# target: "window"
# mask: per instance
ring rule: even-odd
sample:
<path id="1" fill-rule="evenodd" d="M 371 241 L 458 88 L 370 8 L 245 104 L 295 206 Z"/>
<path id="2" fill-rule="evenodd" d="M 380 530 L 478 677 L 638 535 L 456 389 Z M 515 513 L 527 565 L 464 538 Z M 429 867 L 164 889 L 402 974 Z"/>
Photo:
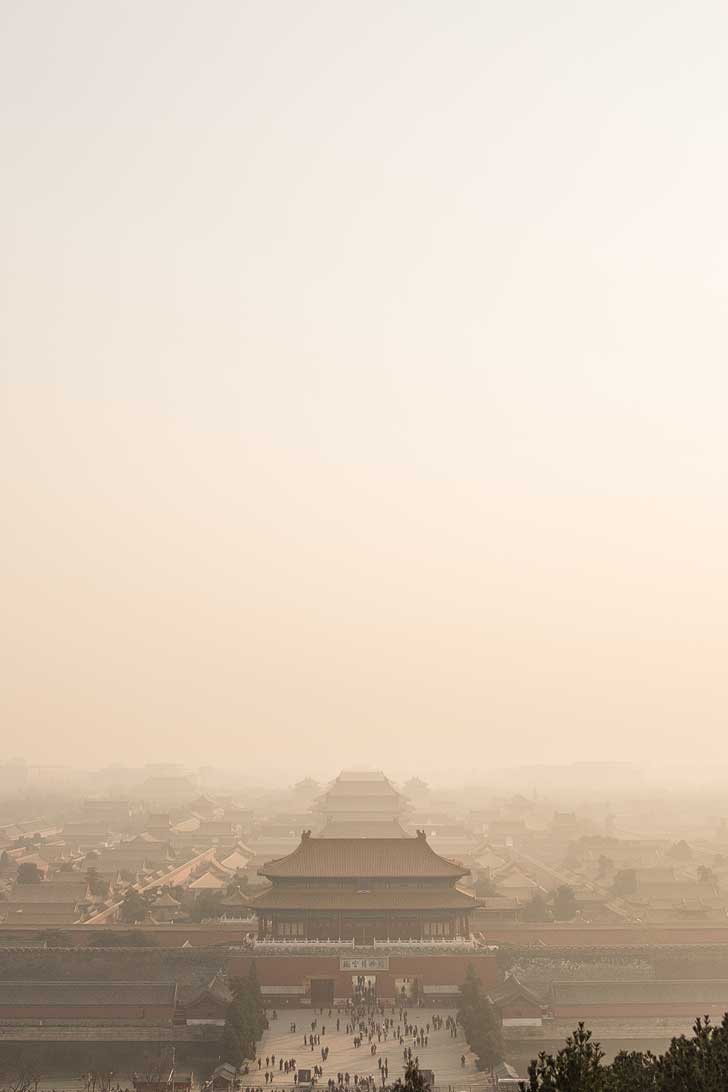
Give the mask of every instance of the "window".
<path id="1" fill-rule="evenodd" d="M 304 927 L 304 923 L 299 921 L 287 922 L 278 922 L 278 935 L 284 937 L 303 937 L 305 932 Z"/>
<path id="2" fill-rule="evenodd" d="M 450 935 L 450 922 L 445 921 L 424 922 L 424 935 L 434 937 L 442 937 Z"/>

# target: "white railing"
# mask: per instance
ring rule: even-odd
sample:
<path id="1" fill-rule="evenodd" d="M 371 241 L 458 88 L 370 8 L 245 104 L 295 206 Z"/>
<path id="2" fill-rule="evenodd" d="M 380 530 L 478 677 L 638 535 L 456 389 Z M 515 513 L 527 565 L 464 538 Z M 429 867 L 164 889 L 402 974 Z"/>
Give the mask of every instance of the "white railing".
<path id="1" fill-rule="evenodd" d="M 447 950 L 451 949 L 464 950 L 474 950 L 483 946 L 479 941 L 472 937 L 457 937 L 453 938 L 437 937 L 421 939 L 402 939 L 374 940 L 370 943 L 358 943 L 352 940 L 327 940 L 263 936 L 252 940 L 252 946 L 261 949 L 291 949 L 300 948 L 312 951 L 323 949 L 334 949 L 338 951 L 389 949 L 393 948 L 417 951 L 428 949 Z"/>

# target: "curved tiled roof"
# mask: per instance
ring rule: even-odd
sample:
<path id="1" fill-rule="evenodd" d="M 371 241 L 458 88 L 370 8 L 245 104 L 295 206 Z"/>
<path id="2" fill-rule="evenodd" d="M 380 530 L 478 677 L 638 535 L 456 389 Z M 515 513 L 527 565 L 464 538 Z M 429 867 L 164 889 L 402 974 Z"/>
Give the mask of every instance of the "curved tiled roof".
<path id="1" fill-rule="evenodd" d="M 551 991 L 556 1004 L 583 1004 L 687 1002 L 697 1004 L 711 1004 L 728 1005 L 728 981 L 723 979 L 699 980 L 623 980 L 615 981 L 605 980 L 553 981 Z"/>
<path id="2" fill-rule="evenodd" d="M 270 878 L 365 878 L 386 877 L 409 878 L 460 878 L 466 874 L 467 869 L 438 855 L 429 845 L 423 834 L 413 838 L 313 838 L 305 832 L 300 843 L 293 852 L 284 857 L 267 862 L 258 872 Z"/>
<path id="3" fill-rule="evenodd" d="M 369 891 L 303 888 L 289 886 L 279 887 L 274 886 L 250 901 L 253 910 L 297 910 L 364 911 L 473 910 L 476 906 L 476 898 L 456 887 L 447 886 L 437 889 L 406 888 L 380 889 Z"/>
<path id="4" fill-rule="evenodd" d="M 173 1004 L 176 996 L 176 984 L 172 982 L 143 981 L 75 980 L 23 980 L 13 981 L 0 981 L 0 1005 L 6 1006 L 11 1005 L 131 1005 L 135 1006 Z"/>

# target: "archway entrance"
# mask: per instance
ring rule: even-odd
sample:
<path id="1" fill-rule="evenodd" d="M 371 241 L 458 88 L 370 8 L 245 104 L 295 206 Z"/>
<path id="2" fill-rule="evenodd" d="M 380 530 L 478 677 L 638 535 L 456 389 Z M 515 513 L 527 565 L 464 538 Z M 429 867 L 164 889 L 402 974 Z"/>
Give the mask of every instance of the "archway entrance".
<path id="1" fill-rule="evenodd" d="M 376 975 L 352 975 L 352 990 L 354 1002 L 360 1004 L 372 1004 L 376 999 Z"/>

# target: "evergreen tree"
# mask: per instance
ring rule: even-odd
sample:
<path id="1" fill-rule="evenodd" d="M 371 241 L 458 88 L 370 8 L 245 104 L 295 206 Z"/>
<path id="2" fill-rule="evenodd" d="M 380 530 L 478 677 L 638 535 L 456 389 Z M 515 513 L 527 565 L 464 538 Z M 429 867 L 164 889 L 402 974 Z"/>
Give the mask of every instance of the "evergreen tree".
<path id="1" fill-rule="evenodd" d="M 41 874 L 36 864 L 32 862 L 23 862 L 18 866 L 17 877 L 17 884 L 39 883 L 41 880 Z"/>
<path id="2" fill-rule="evenodd" d="M 548 906 L 544 897 L 540 892 L 536 892 L 526 904 L 521 915 L 521 920 L 528 922 L 535 922 L 540 923 L 552 921 L 552 914 Z"/>
<path id="3" fill-rule="evenodd" d="M 569 885 L 562 885 L 556 890 L 553 901 L 553 908 L 554 918 L 558 921 L 571 921 L 575 916 L 577 907 L 574 889 Z"/>
<path id="4" fill-rule="evenodd" d="M 542 1052 L 529 1066 L 529 1084 L 521 1086 L 529 1092 L 605 1092 L 607 1087 L 605 1070 L 601 1065 L 604 1054 L 598 1043 L 593 1042 L 591 1031 L 587 1030 L 582 1022 L 555 1056 Z"/>
<path id="5" fill-rule="evenodd" d="M 119 913 L 120 920 L 127 924 L 133 924 L 143 921 L 146 915 L 148 907 L 147 902 L 143 896 L 138 892 L 134 890 L 130 890 L 126 895 L 120 906 Z"/>
<path id="6" fill-rule="evenodd" d="M 233 1026 L 226 1022 L 221 1043 L 221 1056 L 223 1061 L 239 1068 L 243 1060 L 244 1056 L 239 1034 Z"/>
<path id="7" fill-rule="evenodd" d="M 490 1000 L 483 994 L 480 981 L 471 963 L 467 968 L 466 978 L 461 988 L 460 1002 L 457 1017 L 464 1030 L 466 1041 L 477 1057 L 479 1068 L 491 1070 L 503 1059 L 504 1053 L 500 1021 Z"/>
<path id="8" fill-rule="evenodd" d="M 720 1025 L 713 1025 L 708 1017 L 696 1020 L 691 1038 L 683 1036 L 673 1039 L 667 1051 L 658 1057 L 648 1052 L 620 1052 L 610 1065 L 602 1065 L 603 1054 L 598 1043 L 593 1042 L 591 1034 L 581 1023 L 555 1056 L 543 1052 L 529 1065 L 529 1081 L 521 1086 L 524 1092 L 725 1092 L 728 1087 L 728 1012 Z"/>

